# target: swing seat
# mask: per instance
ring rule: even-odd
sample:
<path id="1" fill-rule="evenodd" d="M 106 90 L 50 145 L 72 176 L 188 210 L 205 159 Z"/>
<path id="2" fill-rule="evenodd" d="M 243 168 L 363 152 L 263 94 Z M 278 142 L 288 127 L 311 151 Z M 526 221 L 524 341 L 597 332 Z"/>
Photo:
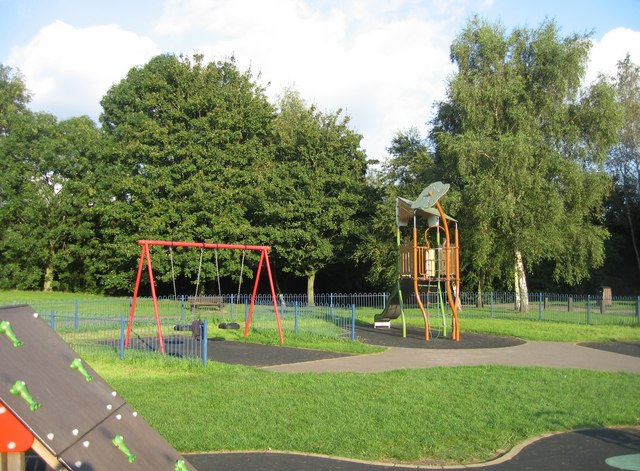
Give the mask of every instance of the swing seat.
<path id="1" fill-rule="evenodd" d="M 194 311 L 201 307 L 211 307 L 220 310 L 224 307 L 224 298 L 221 296 L 187 296 L 187 302 L 189 303 L 191 311 Z"/>

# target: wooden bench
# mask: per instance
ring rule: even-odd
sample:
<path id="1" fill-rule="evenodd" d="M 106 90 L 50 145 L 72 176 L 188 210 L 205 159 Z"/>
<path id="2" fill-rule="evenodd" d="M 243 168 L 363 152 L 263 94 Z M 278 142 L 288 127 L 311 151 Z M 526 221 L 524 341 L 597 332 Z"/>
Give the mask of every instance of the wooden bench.
<path id="1" fill-rule="evenodd" d="M 224 305 L 224 296 L 188 296 L 187 301 L 190 306 L 191 311 L 195 311 L 197 309 L 201 307 L 211 307 L 221 311 Z"/>

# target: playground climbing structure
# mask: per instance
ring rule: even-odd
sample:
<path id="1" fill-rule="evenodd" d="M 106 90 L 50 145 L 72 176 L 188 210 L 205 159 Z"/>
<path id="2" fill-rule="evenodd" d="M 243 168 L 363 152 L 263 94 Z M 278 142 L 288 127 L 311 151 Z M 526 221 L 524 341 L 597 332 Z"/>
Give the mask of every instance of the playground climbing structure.
<path id="1" fill-rule="evenodd" d="M 134 409 L 76 354 L 32 308 L 26 305 L 0 307 L 0 469 L 23 470 L 25 465 L 24 452 L 32 449 L 54 470 L 65 469 L 82 471 L 103 469 L 171 471 L 196 469 L 180 456 Z"/>
<path id="2" fill-rule="evenodd" d="M 405 306 L 411 293 L 415 296 L 415 300 L 424 320 L 426 341 L 431 338 L 430 316 L 438 315 L 443 319 L 441 327 L 443 335 L 446 335 L 445 307 L 451 311 L 451 338 L 456 341 L 460 341 L 460 329 L 458 315 L 460 285 L 459 266 L 459 235 L 456 220 L 445 214 L 439 200 L 449 189 L 450 185 L 436 182 L 424 189 L 414 202 L 398 196 L 396 203 L 396 240 L 398 248 L 398 279 L 392 290 L 385 308 L 383 312 L 375 316 L 375 327 L 389 326 L 392 319 L 402 318 L 403 336 L 406 336 Z M 402 227 L 412 227 L 410 241 L 403 240 Z M 451 234 L 450 222 L 454 226 Z"/>

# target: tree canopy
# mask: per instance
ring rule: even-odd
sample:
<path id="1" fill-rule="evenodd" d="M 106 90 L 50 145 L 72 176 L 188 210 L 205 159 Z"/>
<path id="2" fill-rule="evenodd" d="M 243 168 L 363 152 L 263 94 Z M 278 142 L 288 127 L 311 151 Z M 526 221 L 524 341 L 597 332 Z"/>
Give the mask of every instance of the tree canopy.
<path id="1" fill-rule="evenodd" d="M 366 157 L 360 146 L 361 136 L 349 128 L 349 117 L 343 116 L 341 111 L 326 113 L 318 111 L 314 105 L 308 107 L 296 92 L 289 90 L 279 101 L 279 111 L 274 123 L 274 161 L 264 181 L 264 193 L 260 198 L 262 206 L 257 216 L 274 246 L 276 255 L 284 270 L 308 278 L 307 292 L 313 300 L 315 276 L 319 271 L 336 262 L 347 252 L 352 252 L 358 238 L 360 210 L 365 191 Z"/>
<path id="2" fill-rule="evenodd" d="M 112 87 L 102 101 L 104 111 L 101 117 L 103 128 L 111 143 L 112 154 L 107 157 L 114 168 L 110 201 L 105 205 L 103 217 L 111 221 L 104 226 L 127 229 L 105 234 L 104 250 L 111 253 L 117 270 L 104 274 L 104 286 L 122 289 L 131 283 L 130 268 L 135 261 L 135 242 L 138 238 L 236 243 L 252 242 L 255 235 L 248 214 L 252 200 L 254 175 L 261 172 L 269 158 L 272 120 L 275 111 L 249 72 L 240 72 L 233 60 L 204 64 L 200 55 L 191 59 L 161 54 L 142 67 L 132 69 L 120 83 Z M 195 278 L 199 261 L 192 251 L 176 257 L 176 273 L 184 281 Z M 239 272 L 239 256 L 221 251 L 219 267 L 221 277 Z M 218 276 L 213 253 L 206 253 L 202 281 L 211 281 Z M 158 271 L 165 273 L 159 278 L 166 280 L 170 273 L 166 257 L 159 259 Z"/>
<path id="3" fill-rule="evenodd" d="M 581 86 L 590 46 L 587 35 L 560 36 L 555 22 L 547 21 L 535 30 L 519 28 L 507 34 L 500 25 L 492 25 L 476 17 L 471 20 L 451 46 L 451 58 L 459 70 L 449 81 L 446 100 L 439 104 L 431 135 L 436 150 L 435 159 L 443 180 L 450 182 L 461 196 L 458 218 L 464 230 L 465 278 L 473 280 L 480 286 L 513 285 L 526 297 L 525 269 L 530 270 L 542 261 L 551 260 L 555 265 L 554 278 L 574 285 L 589 275 L 589 270 L 603 264 L 603 243 L 608 233 L 602 225 L 603 201 L 611 188 L 604 167 L 607 152 L 615 140 L 620 117 L 612 88 L 602 80 L 582 91 Z"/>

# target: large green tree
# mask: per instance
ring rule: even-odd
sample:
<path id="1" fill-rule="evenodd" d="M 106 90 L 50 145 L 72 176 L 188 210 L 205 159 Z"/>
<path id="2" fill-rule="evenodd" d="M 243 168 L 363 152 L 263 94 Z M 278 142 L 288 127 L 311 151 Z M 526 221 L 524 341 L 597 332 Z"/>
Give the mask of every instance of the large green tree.
<path id="1" fill-rule="evenodd" d="M 241 72 L 233 60 L 205 63 L 199 54 L 191 58 L 160 54 L 142 67 L 131 69 L 125 79 L 111 88 L 102 101 L 103 111 L 100 119 L 113 151 L 108 157 L 112 167 L 110 201 L 102 208 L 103 258 L 110 257 L 112 267 L 102 273 L 102 282 L 108 290 L 125 290 L 130 288 L 139 249 L 135 243 L 138 238 L 236 243 L 255 243 L 256 234 L 249 219 L 256 177 L 270 157 L 271 124 L 275 112 L 249 71 Z M 195 283 L 200 258 L 193 251 L 176 254 L 175 269 L 183 284 Z M 219 252 L 220 276 L 238 276 L 240 259 L 237 254 Z M 202 282 L 212 282 L 217 276 L 214 253 L 205 252 Z M 158 256 L 157 272 L 159 280 L 168 281 L 171 275 L 167 256 Z"/>
<path id="2" fill-rule="evenodd" d="M 526 272 L 544 260 L 554 263 L 553 277 L 573 285 L 588 276 L 591 269 L 602 265 L 607 231 L 601 224 L 603 200 L 611 189 L 610 180 L 604 170 L 606 155 L 615 140 L 620 117 L 612 86 L 600 81 L 583 90 L 581 86 L 591 45 L 588 35 L 561 36 L 554 21 L 545 21 L 537 29 L 517 28 L 508 35 L 499 24 L 492 25 L 474 16 L 451 45 L 451 58 L 458 70 L 449 80 L 446 99 L 439 104 L 431 135 L 436 151 L 436 161 L 443 180 L 452 183 L 461 196 L 458 218 L 461 222 L 467 282 L 471 281 L 480 287 L 515 287 L 517 309 L 527 310 Z"/>
<path id="3" fill-rule="evenodd" d="M 278 114 L 274 123 L 275 147 L 274 161 L 262 180 L 264 193 L 260 195 L 261 209 L 258 214 L 283 270 L 307 278 L 307 290 L 309 301 L 313 303 L 315 278 L 319 271 L 342 260 L 353 251 L 362 227 L 360 215 L 365 189 L 366 157 L 360 146 L 361 136 L 349 127 L 349 118 L 340 111 L 329 113 L 320 112 L 314 105 L 309 106 L 302 100 L 297 92 L 289 90 L 280 98 Z"/>
<path id="4" fill-rule="evenodd" d="M 95 182 L 95 159 L 99 141 L 99 133 L 92 121 L 86 116 L 58 122 L 54 116 L 44 113 L 33 113 L 26 108 L 29 99 L 22 79 L 4 67 L 0 67 L 0 238 L 0 284 L 3 288 L 85 290 L 93 290 L 95 285 L 85 262 L 90 259 L 89 252 L 95 229 L 94 221 L 90 216 L 93 197 L 89 189 Z"/>

